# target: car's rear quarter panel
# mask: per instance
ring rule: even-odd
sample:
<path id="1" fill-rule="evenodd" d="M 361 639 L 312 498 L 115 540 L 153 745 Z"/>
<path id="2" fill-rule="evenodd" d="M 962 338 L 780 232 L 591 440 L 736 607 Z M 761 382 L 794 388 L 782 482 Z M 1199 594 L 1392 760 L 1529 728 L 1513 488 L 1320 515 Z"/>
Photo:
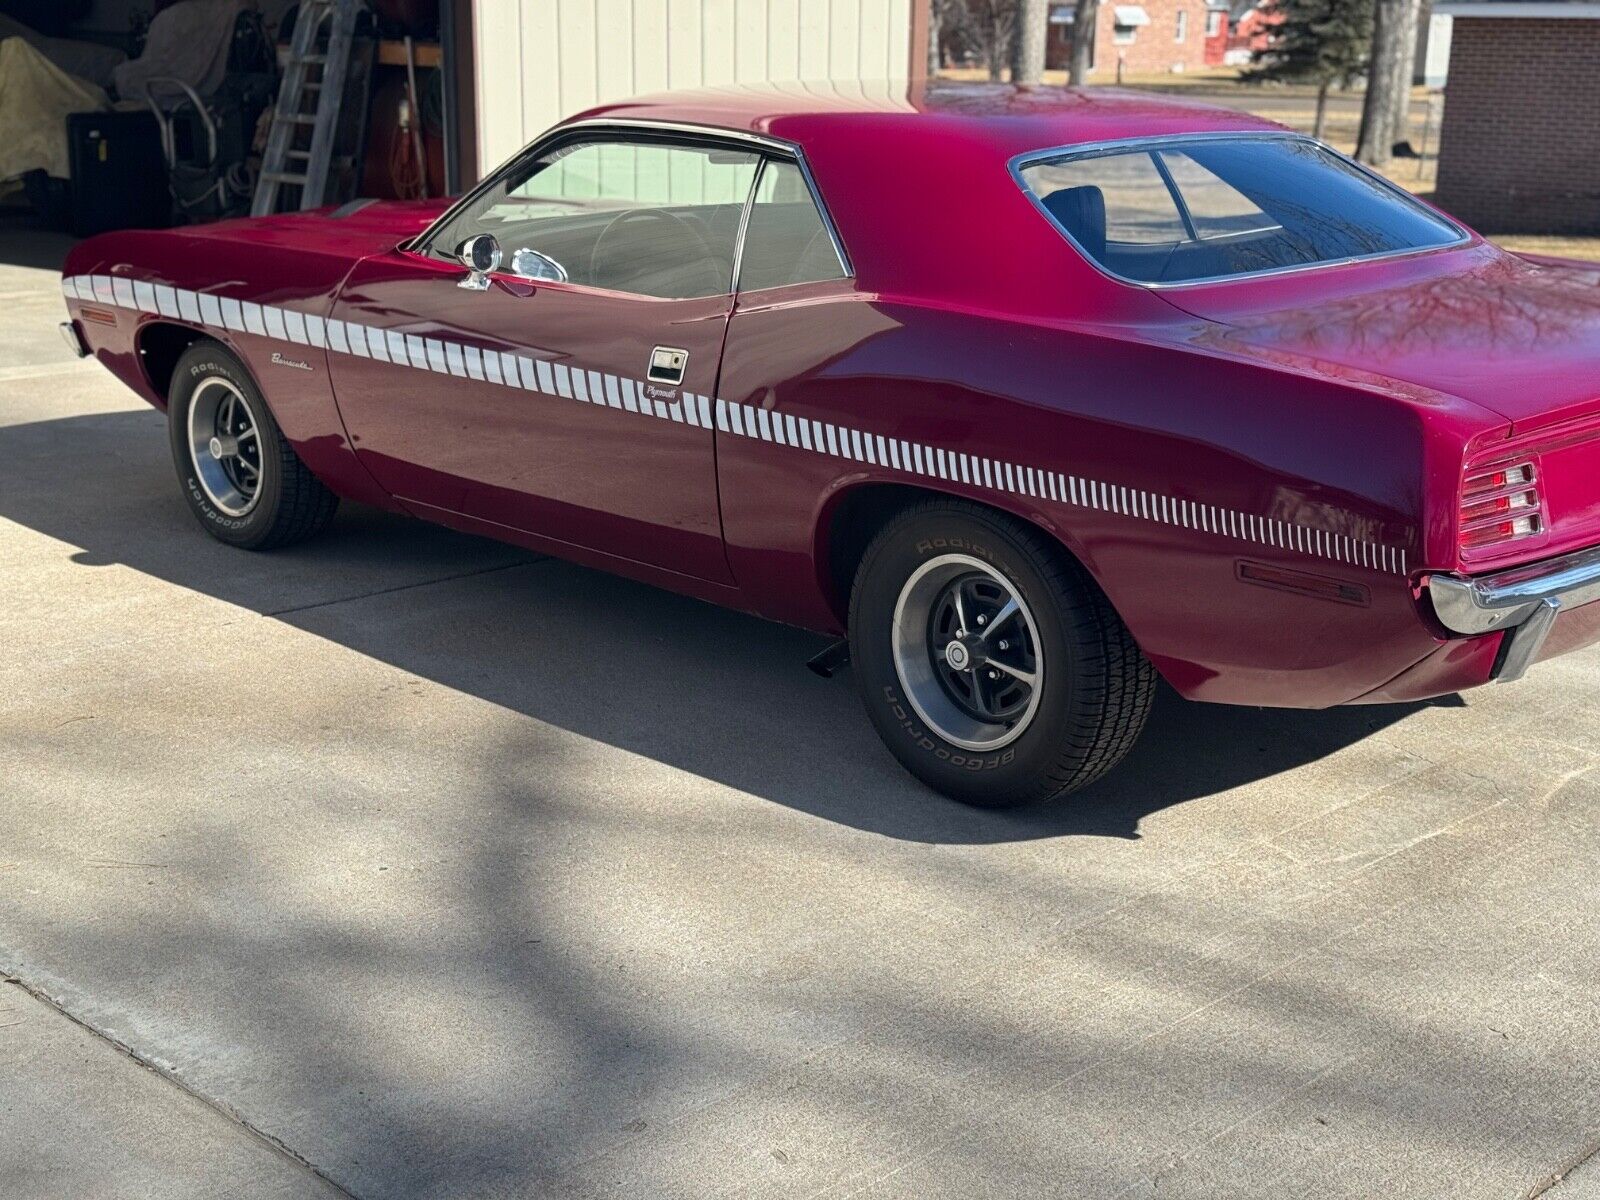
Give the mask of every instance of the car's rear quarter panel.
<path id="1" fill-rule="evenodd" d="M 741 408 L 745 435 L 731 429 L 719 442 L 719 469 L 730 560 L 756 611 L 803 625 L 838 628 L 845 598 L 829 576 L 831 517 L 856 488 L 898 483 L 996 506 L 1048 530 L 1091 571 L 1163 675 L 1187 697 L 1215 701 L 1309 707 L 1346 703 L 1388 683 L 1440 647 L 1416 604 L 1430 460 L 1454 444 L 1406 401 L 1336 382 L 1206 353 L 1194 343 L 1204 328 L 1184 318 L 1136 337 L 879 300 L 815 289 L 741 303 L 730 328 L 720 393 Z M 1246 562 L 1285 568 L 1352 585 L 1361 603 L 1335 602 L 1240 581 L 1237 571 Z M 852 433 L 843 453 L 805 448 L 814 421 Z M 924 464 L 900 462 L 906 447 L 955 452 Z M 855 431 L 871 437 L 857 452 Z"/>

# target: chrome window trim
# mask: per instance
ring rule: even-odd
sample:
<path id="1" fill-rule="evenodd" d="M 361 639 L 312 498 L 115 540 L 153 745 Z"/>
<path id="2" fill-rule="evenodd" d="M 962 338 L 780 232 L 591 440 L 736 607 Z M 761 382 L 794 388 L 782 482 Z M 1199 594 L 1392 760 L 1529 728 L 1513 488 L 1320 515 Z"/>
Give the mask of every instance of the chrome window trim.
<path id="1" fill-rule="evenodd" d="M 1451 250 L 1472 243 L 1475 236 L 1453 219 L 1427 205 L 1379 173 L 1310 136 L 1290 130 L 1249 130 L 1232 132 L 1214 131 L 1111 139 L 1024 152 L 1008 160 L 1008 168 L 1015 183 L 1039 213 L 1091 267 L 1104 276 L 1119 283 L 1151 290 L 1165 290 L 1236 282 Z M 1282 140 L 1309 143 L 1372 180 L 1402 201 L 1457 232 L 1456 240 L 1438 245 L 1389 251 L 1268 269 L 1169 282 L 1139 280 L 1119 274 L 1095 259 L 1049 212 L 1022 176 L 1022 169 L 1043 162 L 1063 161 L 1207 141 Z"/>
<path id="2" fill-rule="evenodd" d="M 541 153 L 551 144 L 573 131 L 641 131 L 746 143 L 766 155 L 776 155 L 790 159 L 798 166 L 815 206 L 821 217 L 846 279 L 855 279 L 855 270 L 832 216 L 818 189 L 802 148 L 796 143 L 756 133 L 688 122 L 672 122 L 633 118 L 592 118 L 560 124 L 551 128 L 509 159 L 437 217 L 423 232 L 401 247 L 416 253 L 425 253 L 440 229 L 461 209 L 474 201 L 522 162 Z M 745 223 L 742 218 L 735 250 L 735 265 L 730 296 L 737 294 L 737 265 L 742 255 Z M 765 162 L 764 157 L 755 177 L 757 183 Z M 749 195 L 754 195 L 755 182 Z"/>
<path id="3" fill-rule="evenodd" d="M 731 295 L 737 297 L 741 290 L 741 276 L 746 239 L 751 214 L 763 179 L 769 167 L 771 161 L 770 157 L 764 155 L 760 159 L 742 210 L 737 230 L 732 268 Z"/>

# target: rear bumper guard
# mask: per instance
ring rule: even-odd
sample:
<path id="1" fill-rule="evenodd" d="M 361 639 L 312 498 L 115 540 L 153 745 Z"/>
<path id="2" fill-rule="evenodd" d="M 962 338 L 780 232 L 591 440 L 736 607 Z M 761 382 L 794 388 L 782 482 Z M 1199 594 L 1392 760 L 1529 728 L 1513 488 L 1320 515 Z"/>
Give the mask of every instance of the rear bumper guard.
<path id="1" fill-rule="evenodd" d="M 1520 679 L 1537 659 L 1560 613 L 1600 599 L 1600 546 L 1529 566 L 1516 568 L 1494 575 L 1472 578 L 1436 575 L 1427 580 L 1427 589 L 1440 622 L 1455 633 L 1472 635 L 1508 630 L 1495 679 L 1503 683 Z"/>
<path id="2" fill-rule="evenodd" d="M 89 355 L 90 351 L 74 321 L 61 322 L 58 327 L 64 341 L 77 358 L 82 359 Z"/>

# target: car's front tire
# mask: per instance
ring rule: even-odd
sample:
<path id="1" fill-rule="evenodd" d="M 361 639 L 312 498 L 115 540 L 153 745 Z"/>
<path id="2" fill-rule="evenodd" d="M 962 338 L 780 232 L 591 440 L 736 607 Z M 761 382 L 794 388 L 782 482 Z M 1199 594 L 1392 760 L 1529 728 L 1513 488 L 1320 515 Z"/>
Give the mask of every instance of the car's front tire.
<path id="1" fill-rule="evenodd" d="M 251 376 L 239 359 L 217 342 L 203 338 L 186 351 L 175 366 L 168 397 L 169 431 L 173 456 L 183 494 L 199 522 L 214 538 L 236 547 L 259 550 L 284 546 L 316 535 L 331 521 L 339 500 L 306 467 L 283 436 Z"/>
<path id="2" fill-rule="evenodd" d="M 878 533 L 863 556 L 852 591 L 849 621 L 851 658 L 869 715 L 890 750 L 913 775 L 955 799 L 991 808 L 1044 801 L 1084 787 L 1122 761 L 1144 727 L 1155 692 L 1155 674 L 1119 617 L 1082 568 L 1044 534 L 993 510 L 958 501 L 929 500 L 901 512 Z"/>

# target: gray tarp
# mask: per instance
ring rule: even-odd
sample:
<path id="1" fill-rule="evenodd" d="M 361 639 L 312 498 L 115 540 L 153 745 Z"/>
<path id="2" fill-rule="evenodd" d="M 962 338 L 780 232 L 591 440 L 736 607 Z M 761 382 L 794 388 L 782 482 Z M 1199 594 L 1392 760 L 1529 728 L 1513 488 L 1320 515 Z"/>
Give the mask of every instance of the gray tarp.
<path id="1" fill-rule="evenodd" d="M 113 83 L 122 99 L 145 100 L 148 81 L 158 77 L 176 78 L 192 87 L 202 97 L 210 97 L 222 84 L 237 18 L 247 6 L 247 0 L 183 0 L 157 14 L 150 25 L 143 54 L 137 59 L 123 64 L 113 71 Z"/>

